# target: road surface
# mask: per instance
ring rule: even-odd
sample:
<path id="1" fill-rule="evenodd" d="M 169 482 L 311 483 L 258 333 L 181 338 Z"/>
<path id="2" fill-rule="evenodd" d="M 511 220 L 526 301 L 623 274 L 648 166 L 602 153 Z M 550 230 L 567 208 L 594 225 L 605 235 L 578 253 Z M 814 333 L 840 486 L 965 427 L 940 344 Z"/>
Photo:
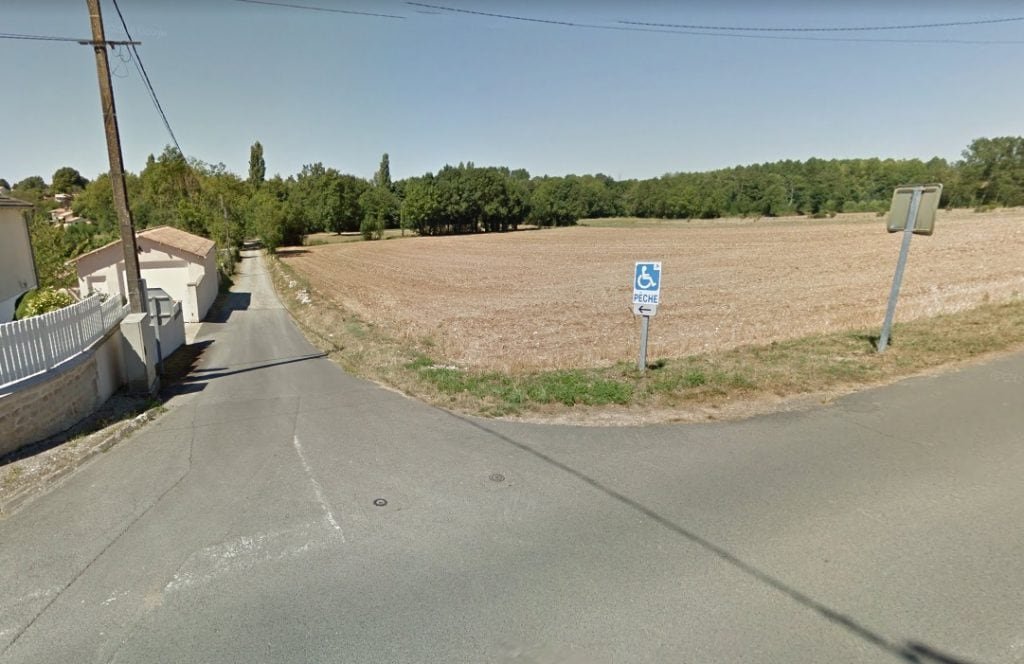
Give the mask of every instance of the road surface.
<path id="1" fill-rule="evenodd" d="M 845 398 L 831 407 L 728 423 L 605 429 L 532 425 L 458 417 L 347 375 L 308 345 L 274 295 L 261 256 L 246 254 L 228 310 L 199 331 L 206 352 L 164 416 L 0 524 L 0 663 L 105 662 L 1024 662 L 1024 356 L 1012 356 L 939 377 L 918 378 Z"/>

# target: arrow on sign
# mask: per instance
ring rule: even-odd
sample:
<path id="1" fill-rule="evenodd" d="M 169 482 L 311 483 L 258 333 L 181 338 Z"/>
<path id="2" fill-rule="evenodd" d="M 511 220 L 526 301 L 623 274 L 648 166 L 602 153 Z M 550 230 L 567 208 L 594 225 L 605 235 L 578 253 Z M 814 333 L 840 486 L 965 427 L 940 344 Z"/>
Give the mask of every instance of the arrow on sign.
<path id="1" fill-rule="evenodd" d="M 638 309 L 641 315 L 645 315 L 649 314 L 652 310 L 651 308 L 641 305 Z"/>

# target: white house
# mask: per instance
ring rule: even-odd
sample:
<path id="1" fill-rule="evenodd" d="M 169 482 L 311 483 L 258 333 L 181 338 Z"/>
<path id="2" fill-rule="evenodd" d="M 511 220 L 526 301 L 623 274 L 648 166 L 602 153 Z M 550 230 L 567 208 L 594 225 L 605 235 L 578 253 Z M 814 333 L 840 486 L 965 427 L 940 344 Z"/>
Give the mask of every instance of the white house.
<path id="1" fill-rule="evenodd" d="M 181 304 L 184 322 L 199 322 L 205 317 L 218 292 L 218 276 L 216 264 L 216 249 L 214 241 L 168 226 L 160 226 L 137 232 L 140 272 L 148 288 L 160 288 Z M 84 296 L 91 292 L 118 293 L 127 296 L 127 283 L 121 242 L 117 241 L 83 255 L 75 259 L 80 293 Z"/>
<path id="2" fill-rule="evenodd" d="M 0 194 L 0 323 L 13 321 L 18 299 L 26 292 L 39 286 L 25 213 L 33 207 L 28 203 Z"/>

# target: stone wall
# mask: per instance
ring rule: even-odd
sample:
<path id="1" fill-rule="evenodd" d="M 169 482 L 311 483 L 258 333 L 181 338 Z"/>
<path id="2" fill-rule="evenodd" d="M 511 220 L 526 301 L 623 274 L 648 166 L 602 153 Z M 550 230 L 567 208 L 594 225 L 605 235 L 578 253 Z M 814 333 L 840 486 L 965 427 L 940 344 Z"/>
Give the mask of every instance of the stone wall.
<path id="1" fill-rule="evenodd" d="M 122 349 L 123 339 L 120 329 L 116 327 L 90 349 L 50 372 L 3 389 L 16 390 L 0 393 L 0 456 L 58 433 L 72 426 L 103 404 L 122 383 Z"/>

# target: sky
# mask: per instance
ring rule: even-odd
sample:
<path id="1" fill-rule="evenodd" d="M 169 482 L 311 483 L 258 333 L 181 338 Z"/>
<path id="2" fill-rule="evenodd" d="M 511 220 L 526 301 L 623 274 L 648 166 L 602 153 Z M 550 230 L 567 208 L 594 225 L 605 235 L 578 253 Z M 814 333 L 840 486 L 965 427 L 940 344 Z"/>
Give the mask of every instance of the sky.
<path id="1" fill-rule="evenodd" d="M 1024 7 L 1015 1 L 759 2 L 752 0 L 629 2 L 622 0 L 424 0 L 443 9 L 422 7 L 399 0 L 280 0 L 286 3 L 344 11 L 318 11 L 229 0 L 117 0 L 152 83 L 184 154 L 247 175 L 250 144 L 263 143 L 268 175 L 292 175 L 313 162 L 369 178 L 387 151 L 395 180 L 462 162 L 527 169 L 531 174 L 603 173 L 620 180 L 789 159 L 867 157 L 956 159 L 973 138 L 1024 134 L 1024 20 L 942 28 L 829 32 L 747 32 L 720 29 L 716 35 L 630 29 L 619 21 L 761 28 L 864 27 L 1024 18 Z M 13 183 L 33 174 L 49 180 L 56 169 L 68 164 L 90 179 L 108 169 L 93 51 L 77 43 L 0 39 L 0 177 Z M 110 55 L 126 168 L 136 173 L 171 140 L 125 48 Z M 89 20 L 85 0 L 0 0 L 0 32 L 88 38 Z M 101 0 L 108 39 L 125 38 L 112 1 Z M 576 24 L 544 23 L 468 13 L 477 12 Z"/>

